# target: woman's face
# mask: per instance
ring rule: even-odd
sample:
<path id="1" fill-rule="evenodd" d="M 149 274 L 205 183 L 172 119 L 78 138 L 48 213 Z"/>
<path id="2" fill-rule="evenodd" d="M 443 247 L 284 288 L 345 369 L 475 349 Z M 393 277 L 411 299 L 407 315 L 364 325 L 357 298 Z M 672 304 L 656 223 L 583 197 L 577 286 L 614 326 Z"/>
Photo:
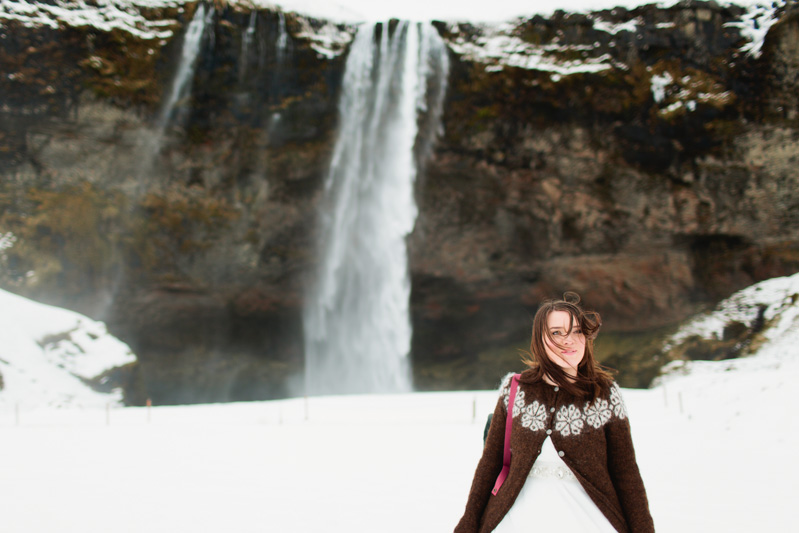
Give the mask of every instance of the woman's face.
<path id="1" fill-rule="evenodd" d="M 567 311 L 556 310 L 549 313 L 547 320 L 547 329 L 557 345 L 552 342 L 546 334 L 542 339 L 546 350 L 547 357 L 562 368 L 567 375 L 577 376 L 577 368 L 585 354 L 586 340 L 578 324 Z M 571 333 L 568 332 L 571 324 Z"/>

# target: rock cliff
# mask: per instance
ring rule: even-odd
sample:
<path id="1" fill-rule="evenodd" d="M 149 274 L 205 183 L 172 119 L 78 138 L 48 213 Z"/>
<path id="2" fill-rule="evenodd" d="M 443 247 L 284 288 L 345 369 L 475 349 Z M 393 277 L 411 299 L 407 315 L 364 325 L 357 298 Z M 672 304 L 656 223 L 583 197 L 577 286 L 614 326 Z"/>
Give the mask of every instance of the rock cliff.
<path id="1" fill-rule="evenodd" d="M 410 238 L 414 373 L 418 389 L 491 387 L 507 367 L 516 367 L 538 301 L 574 289 L 605 318 L 598 352 L 627 385 L 646 385 L 664 361 L 655 358 L 657 341 L 683 318 L 760 279 L 796 272 L 799 265 L 798 91 L 799 11 L 782 2 L 761 11 L 692 0 L 665 9 L 654 6 L 580 14 L 559 12 L 493 25 L 434 23 L 450 49 L 451 66 L 441 134 L 432 151 L 419 139 L 418 220 Z M 314 267 L 317 209 L 335 138 L 344 62 L 356 26 L 248 4 L 219 1 L 205 6 L 193 2 L 29 3 L 4 0 L 0 15 L 0 233 L 13 232 L 18 241 L 7 253 L 1 284 L 10 290 L 102 319 L 140 357 L 136 370 L 123 376 L 130 404 L 151 397 L 157 403 L 259 399 L 286 396 L 303 364 L 301 317 L 304 292 Z M 185 89 L 174 85 L 200 8 L 196 59 Z M 175 94 L 174 107 L 164 109 L 168 94 Z"/>

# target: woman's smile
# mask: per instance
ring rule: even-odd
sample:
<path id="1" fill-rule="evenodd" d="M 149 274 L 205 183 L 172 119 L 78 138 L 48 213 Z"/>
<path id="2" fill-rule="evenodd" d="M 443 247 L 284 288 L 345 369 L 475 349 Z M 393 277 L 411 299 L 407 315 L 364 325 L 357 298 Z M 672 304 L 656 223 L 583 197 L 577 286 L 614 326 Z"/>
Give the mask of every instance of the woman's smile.
<path id="1" fill-rule="evenodd" d="M 547 327 L 549 335 L 544 336 L 544 343 L 548 357 L 568 374 L 576 377 L 578 366 L 584 357 L 586 341 L 579 324 L 573 318 L 571 314 L 565 311 L 552 311 L 547 318 Z"/>

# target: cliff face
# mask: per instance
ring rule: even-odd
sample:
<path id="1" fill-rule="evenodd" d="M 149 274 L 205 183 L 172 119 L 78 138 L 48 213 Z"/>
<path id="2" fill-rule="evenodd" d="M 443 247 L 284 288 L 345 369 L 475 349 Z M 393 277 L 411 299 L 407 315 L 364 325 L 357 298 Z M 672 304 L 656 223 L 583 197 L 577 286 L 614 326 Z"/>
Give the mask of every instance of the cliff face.
<path id="1" fill-rule="evenodd" d="M 572 289 L 603 314 L 605 334 L 598 353 L 623 372 L 622 383 L 645 385 L 661 363 L 645 348 L 669 327 L 696 310 L 758 280 L 796 271 L 799 259 L 797 48 L 799 15 L 783 7 L 758 22 L 768 32 L 762 51 L 750 50 L 743 9 L 695 1 L 677 6 L 536 17 L 500 27 L 435 24 L 450 46 L 451 68 L 441 136 L 428 158 L 420 141 L 419 218 L 410 238 L 414 369 L 418 388 L 489 387 L 517 358 L 516 347 L 524 345 L 537 301 Z M 198 5 L 167 1 L 156 7 L 126 3 L 124 19 L 104 9 L 104 20 L 124 20 L 126 24 L 83 24 L 54 17 L 43 2 L 35 16 L 12 10 L 8 2 L 0 13 L 0 232 L 12 231 L 19 240 L 7 253 L 2 286 L 37 299 L 70 307 L 105 321 L 140 357 L 136 373 L 123 375 L 132 404 L 151 396 L 157 403 L 268 398 L 290 394 L 290 381 L 302 368 L 301 306 L 315 259 L 317 209 L 335 138 L 337 106 L 347 48 L 355 28 L 297 15 L 220 2 L 204 13 L 196 64 L 185 91 L 174 85 Z M 174 110 L 163 109 L 169 94 L 176 94 Z"/>
<path id="2" fill-rule="evenodd" d="M 0 135 L 2 227 L 18 236 L 17 244 L 9 253 L 5 285 L 37 299 L 70 307 L 107 321 L 115 334 L 128 340 L 140 360 L 138 376 L 127 376 L 130 401 L 184 402 L 282 396 L 287 375 L 302 368 L 302 351 L 299 319 L 304 274 L 313 260 L 312 240 L 316 222 L 316 202 L 328 164 L 337 121 L 337 101 L 343 70 L 342 46 L 350 41 L 352 29 L 281 13 L 221 5 L 207 12 L 189 90 L 178 92 L 174 75 L 184 60 L 186 33 L 199 5 L 174 3 L 159 9 L 131 8 L 140 18 L 137 24 L 105 31 L 95 25 L 74 26 L 61 21 L 56 29 L 7 19 L 2 21 L 2 123 Z M 179 94 L 174 110 L 167 112 L 163 104 L 171 93 Z"/>
<path id="3" fill-rule="evenodd" d="M 482 355 L 482 365 L 494 360 L 510 366 L 517 353 L 492 349 L 503 342 L 525 347 L 529 320 L 516 320 L 533 312 L 538 301 L 572 288 L 604 315 L 604 331 L 597 348 L 608 363 L 623 369 L 622 382 L 644 384 L 657 370 L 657 339 L 668 327 L 704 305 L 760 279 L 795 271 L 797 263 L 797 147 L 795 79 L 797 13 L 785 13 L 770 29 L 760 56 L 750 50 L 739 29 L 740 10 L 709 3 L 685 3 L 669 9 L 619 9 L 587 15 L 559 13 L 550 19 L 532 18 L 509 30 L 442 26 L 461 60 L 454 63 L 445 122 L 447 131 L 420 187 L 421 214 L 413 239 L 416 355 L 458 361 L 466 346 Z M 506 54 L 486 54 L 491 42 L 504 42 Z M 458 366 L 461 380 L 472 380 L 473 368 Z M 453 370 L 441 365 L 442 375 Z"/>

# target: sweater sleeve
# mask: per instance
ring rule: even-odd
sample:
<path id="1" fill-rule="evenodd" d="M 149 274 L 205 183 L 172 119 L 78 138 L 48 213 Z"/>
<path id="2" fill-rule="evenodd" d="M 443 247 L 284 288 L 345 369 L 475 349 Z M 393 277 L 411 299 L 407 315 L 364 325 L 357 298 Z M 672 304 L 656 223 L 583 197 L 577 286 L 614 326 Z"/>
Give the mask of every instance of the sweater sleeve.
<path id="1" fill-rule="evenodd" d="M 482 516 L 497 477 L 503 466 L 504 438 L 506 419 L 506 411 L 501 393 L 495 408 L 481 458 L 478 463 L 469 494 L 464 514 L 455 528 L 455 533 L 475 533 L 479 530 Z"/>
<path id="2" fill-rule="evenodd" d="M 654 526 L 645 489 L 636 460 L 631 434 L 629 421 L 617 389 L 613 392 L 618 396 L 618 407 L 624 415 L 620 417 L 615 417 L 605 427 L 607 445 L 608 469 L 627 522 L 632 533 L 645 533 L 654 532 Z"/>

